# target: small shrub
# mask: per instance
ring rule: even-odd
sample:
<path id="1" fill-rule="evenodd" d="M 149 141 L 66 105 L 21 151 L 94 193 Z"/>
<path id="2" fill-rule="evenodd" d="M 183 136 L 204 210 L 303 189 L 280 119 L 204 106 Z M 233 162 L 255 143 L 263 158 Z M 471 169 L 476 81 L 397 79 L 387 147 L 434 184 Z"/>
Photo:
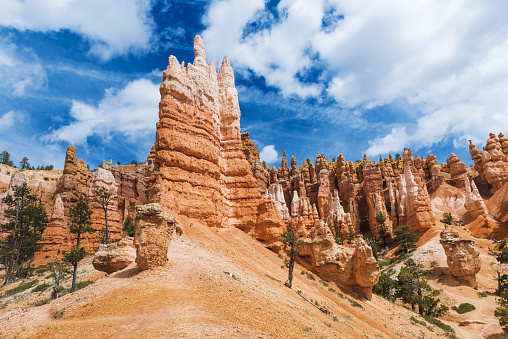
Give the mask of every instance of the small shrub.
<path id="1" fill-rule="evenodd" d="M 438 266 L 438 262 L 434 260 L 435 261 L 431 261 L 430 266 L 432 268 L 437 267 Z"/>
<path id="2" fill-rule="evenodd" d="M 499 245 L 499 249 L 500 251 L 504 249 L 503 248 L 506 246 L 507 242 L 507 239 L 504 239 Z"/>
<path id="3" fill-rule="evenodd" d="M 47 283 L 43 283 L 43 284 L 37 286 L 31 291 L 34 292 L 42 292 L 48 289 L 51 285 Z"/>
<path id="4" fill-rule="evenodd" d="M 416 319 L 415 317 L 411 316 L 410 319 L 411 322 L 417 324 L 419 324 L 425 327 L 427 327 L 425 322 L 421 320 Z"/>
<path id="5" fill-rule="evenodd" d="M 34 307 L 42 306 L 43 305 L 48 304 L 51 300 L 49 297 L 48 299 L 44 299 L 40 300 L 35 303 L 34 302 Z"/>
<path id="6" fill-rule="evenodd" d="M 53 313 L 53 317 L 54 319 L 58 319 L 62 317 L 64 313 L 64 312 L 63 308 L 62 310 L 58 310 Z"/>
<path id="7" fill-rule="evenodd" d="M 457 309 L 457 313 L 461 314 L 469 312 L 475 310 L 476 308 L 475 306 L 469 303 L 463 303 L 459 305 Z"/>
<path id="8" fill-rule="evenodd" d="M 334 293 L 337 291 L 332 287 L 329 287 L 328 290 Z"/>
<path id="9" fill-rule="evenodd" d="M 319 280 L 320 283 L 326 287 L 327 287 L 329 286 L 330 285 L 322 280 Z"/>
<path id="10" fill-rule="evenodd" d="M 83 281 L 76 283 L 75 291 L 76 291 L 80 289 L 84 288 L 91 284 L 93 284 L 93 281 L 87 280 L 88 281 Z"/>
<path id="11" fill-rule="evenodd" d="M 332 318 L 332 320 L 338 322 L 338 320 L 337 316 L 334 315 Z"/>
<path id="12" fill-rule="evenodd" d="M 446 324 L 445 324 L 439 320 L 432 317 L 423 315 L 422 317 L 428 322 L 431 324 L 436 326 L 447 332 L 449 332 L 453 334 L 455 334 L 455 333 L 454 329 L 450 326 Z"/>
<path id="13" fill-rule="evenodd" d="M 4 293 L 3 297 L 7 297 L 24 291 L 29 289 L 34 286 L 38 283 L 38 279 L 31 281 L 20 285 L 14 288 L 8 290 Z"/>
<path id="14" fill-rule="evenodd" d="M 362 308 L 364 307 L 359 303 L 354 300 L 348 298 L 349 301 L 353 307 L 357 307 Z"/>
<path id="15" fill-rule="evenodd" d="M 478 292 L 477 294 L 479 298 L 483 298 L 487 297 L 487 293 L 483 292 Z"/>

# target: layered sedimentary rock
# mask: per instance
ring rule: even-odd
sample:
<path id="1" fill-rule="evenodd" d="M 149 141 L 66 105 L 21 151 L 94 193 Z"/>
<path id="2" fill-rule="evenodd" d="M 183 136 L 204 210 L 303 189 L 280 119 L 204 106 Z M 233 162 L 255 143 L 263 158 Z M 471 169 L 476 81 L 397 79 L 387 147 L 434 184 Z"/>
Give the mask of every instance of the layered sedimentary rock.
<path id="1" fill-rule="evenodd" d="M 500 137 L 503 141 L 501 145 L 500 139 L 496 138 L 495 134 L 490 133 L 490 137 L 487 142 L 484 148 L 484 152 L 476 148 L 474 144 L 469 139 L 469 149 L 472 159 L 475 164 L 475 168 L 479 173 L 481 178 L 485 178 L 488 183 L 492 186 L 491 193 L 493 194 L 508 182 L 508 162 L 505 155 L 507 142 L 505 136 L 500 133 Z"/>
<path id="2" fill-rule="evenodd" d="M 235 226 L 247 232 L 255 233 L 259 207 L 263 202 L 257 180 L 253 176 L 251 166 L 245 157 L 240 132 L 240 111 L 237 92 L 234 85 L 234 74 L 226 56 L 217 74 L 214 64 L 207 65 L 202 37 L 196 36 L 194 43 L 195 63 L 184 66 L 171 56 L 160 87 L 161 96 L 155 146 L 155 164 L 152 179 L 156 200 L 160 202 L 168 213 L 176 217 L 183 216 L 194 219 L 211 227 L 224 227 Z M 284 177 L 289 174 L 286 163 Z M 279 227 L 284 227 L 283 221 L 279 219 Z M 276 207 L 274 205 L 264 205 L 269 208 Z"/>
<path id="3" fill-rule="evenodd" d="M 311 265 L 313 270 L 326 280 L 333 281 L 340 285 L 352 287 L 363 296 L 370 300 L 372 297 L 372 288 L 378 281 L 380 274 L 380 269 L 370 247 L 363 239 L 361 235 L 357 236 L 356 241 L 349 247 L 337 245 L 332 235 L 331 230 L 322 222 L 316 225 L 310 232 L 310 237 L 304 240 L 304 244 L 300 247 L 299 251 L 303 260 Z"/>
<path id="4" fill-rule="evenodd" d="M 241 134 L 242 146 L 242 150 L 246 158 L 246 159 L 251 165 L 256 162 L 260 162 L 260 158 L 258 150 L 256 146 L 253 141 L 250 140 L 248 132 L 244 132 L 242 133 Z"/>
<path id="5" fill-rule="evenodd" d="M 466 194 L 464 206 L 471 217 L 474 218 L 481 216 L 487 219 L 487 208 L 484 201 L 481 196 L 474 182 L 475 181 L 470 181 L 467 175 L 464 175 L 464 179 L 466 191 Z"/>
<path id="6" fill-rule="evenodd" d="M 95 269 L 110 274 L 123 269 L 132 263 L 136 258 L 136 251 L 133 244 L 133 238 L 128 237 L 122 239 L 116 243 L 104 244 L 99 245 L 98 251 L 95 254 L 92 263 Z"/>
<path id="7" fill-rule="evenodd" d="M 381 226 L 376 220 L 376 216 L 379 214 L 383 214 L 386 218 L 385 225 L 386 233 L 391 234 L 392 232 L 392 224 L 389 218 L 389 214 L 386 209 L 385 198 L 383 188 L 383 178 L 379 166 L 371 164 L 365 164 L 363 168 L 364 184 L 364 189 L 369 211 L 368 213 L 371 230 L 374 236 L 378 236 L 379 227 Z"/>
<path id="8" fill-rule="evenodd" d="M 472 287 L 476 287 L 476 274 L 481 270 L 481 260 L 478 252 L 474 249 L 475 240 L 463 239 L 458 236 L 457 232 L 451 229 L 446 229 L 441 234 L 441 238 L 440 242 L 447 256 L 447 260 L 448 266 L 452 275 Z"/>
<path id="9" fill-rule="evenodd" d="M 451 174 L 451 179 L 455 184 L 458 187 L 464 187 L 464 177 L 467 173 L 467 168 L 464 162 L 461 161 L 459 157 L 458 157 L 453 153 L 451 153 L 448 160 L 449 170 L 450 176 Z"/>
<path id="10" fill-rule="evenodd" d="M 416 169 L 413 164 L 412 150 L 404 150 L 404 169 L 399 181 L 398 186 L 397 199 L 398 225 L 410 225 L 412 230 L 417 233 L 422 234 L 427 230 L 435 225 L 435 221 L 431 207 L 431 203 L 424 180 L 418 174 Z"/>
<path id="11" fill-rule="evenodd" d="M 134 247 L 136 248 L 136 261 L 137 265 L 140 270 L 152 269 L 158 266 L 165 266 L 167 259 L 167 254 L 170 242 L 173 234 L 179 226 L 177 221 L 171 216 L 166 214 L 163 207 L 159 204 L 155 203 L 141 205 L 136 207 Z"/>

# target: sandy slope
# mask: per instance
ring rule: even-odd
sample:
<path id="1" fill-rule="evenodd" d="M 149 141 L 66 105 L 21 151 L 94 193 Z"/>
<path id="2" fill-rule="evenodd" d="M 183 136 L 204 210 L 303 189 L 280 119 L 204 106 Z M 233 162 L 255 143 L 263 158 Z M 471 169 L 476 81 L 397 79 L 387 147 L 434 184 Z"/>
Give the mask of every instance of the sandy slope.
<path id="1" fill-rule="evenodd" d="M 293 291 L 283 286 L 288 270 L 281 268 L 282 260 L 239 229 L 212 229 L 183 222 L 184 235 L 171 242 L 168 262 L 165 267 L 152 271 L 139 272 L 134 264 L 120 272 L 101 278 L 95 283 L 71 295 L 67 295 L 41 307 L 30 307 L 20 311 L 12 306 L 0 313 L 0 336 L 8 338 L 117 338 L 173 338 L 177 337 L 250 338 L 404 338 L 436 338 L 443 331 L 429 324 L 432 332 L 425 326 L 411 323 L 410 317 L 420 318 L 412 312 L 376 296 L 370 301 L 359 301 L 363 308 L 354 307 L 346 297 L 356 300 L 355 296 L 344 291 L 343 298 L 338 293 L 339 289 L 333 283 L 328 287 L 317 280 L 313 281 L 300 274 L 300 268 L 295 269 L 294 288 L 309 298 L 317 301 L 331 311 L 331 315 L 324 314 Z M 93 270 L 89 263 L 81 266 L 80 270 L 88 272 Z M 338 291 L 329 291 L 330 287 Z"/>

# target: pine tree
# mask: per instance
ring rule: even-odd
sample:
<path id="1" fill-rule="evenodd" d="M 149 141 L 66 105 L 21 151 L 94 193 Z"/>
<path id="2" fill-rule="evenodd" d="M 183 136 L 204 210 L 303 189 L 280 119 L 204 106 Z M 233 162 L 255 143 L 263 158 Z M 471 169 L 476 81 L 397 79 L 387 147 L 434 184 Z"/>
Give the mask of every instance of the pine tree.
<path id="1" fill-rule="evenodd" d="M 348 228 L 348 244 L 351 244 L 355 239 L 355 233 L 353 228 L 352 225 L 349 225 Z"/>
<path id="2" fill-rule="evenodd" d="M 109 244 L 109 239 L 108 216 L 108 208 L 110 204 L 111 206 L 111 199 L 113 199 L 116 197 L 112 197 L 110 191 L 103 187 L 101 187 L 95 190 L 95 197 L 96 201 L 100 204 L 104 212 L 105 226 L 103 229 L 104 234 L 104 238 L 105 244 Z"/>
<path id="3" fill-rule="evenodd" d="M 28 162 L 29 159 L 27 157 L 23 157 L 19 164 L 20 164 L 20 168 L 23 169 L 30 169 L 30 164 Z"/>
<path id="4" fill-rule="evenodd" d="M 13 186 L 13 195 L 8 195 L 1 201 L 6 206 L 5 215 L 8 221 L 1 226 L 1 230 L 8 235 L 0 242 L 0 252 L 6 272 L 5 280 L 4 284 L 10 283 L 20 276 L 27 274 L 33 261 L 35 252 L 42 247 L 37 243 L 41 238 L 42 234 L 48 223 L 48 219 L 46 211 L 40 201 L 31 191 L 26 182 L 21 185 Z"/>
<path id="5" fill-rule="evenodd" d="M 290 258 L 288 266 L 289 270 L 288 276 L 288 280 L 285 282 L 285 286 L 292 288 L 293 272 L 294 268 L 294 264 L 296 257 L 298 254 L 298 247 L 304 242 L 298 239 L 295 229 L 288 226 L 289 231 L 283 231 L 281 235 L 281 241 L 283 244 L 285 250 L 289 245 L 290 251 Z"/>
<path id="6" fill-rule="evenodd" d="M 500 325 L 502 326 L 505 333 L 508 332 L 508 290 L 504 290 L 500 295 L 500 299 L 496 299 L 496 303 L 499 305 L 496 309 L 494 313 L 495 317 L 497 317 L 499 320 Z"/>
<path id="7" fill-rule="evenodd" d="M 0 153 L 0 164 L 2 164 L 13 167 L 13 163 L 10 159 L 10 153 L 4 150 L 4 151 Z"/>
<path id="8" fill-rule="evenodd" d="M 71 205 L 69 209 L 70 229 L 70 233 L 76 234 L 76 247 L 71 249 L 70 253 L 64 253 L 65 260 L 74 266 L 71 292 L 74 292 L 75 288 L 77 268 L 78 262 L 84 258 L 87 254 L 84 248 L 80 246 L 81 236 L 84 233 L 92 231 L 91 222 L 90 217 L 92 213 L 87 202 L 84 198 L 80 198 L 75 204 Z"/>
<path id="9" fill-rule="evenodd" d="M 377 213 L 375 217 L 377 223 L 379 224 L 378 235 L 384 245 L 386 242 L 386 238 L 388 234 L 387 229 L 385 223 L 387 218 L 381 211 Z"/>
<path id="10" fill-rule="evenodd" d="M 418 240 L 419 236 L 410 231 L 410 226 L 405 225 L 407 226 L 398 226 L 393 232 L 395 236 L 393 240 L 397 246 L 402 245 L 404 249 L 404 253 L 408 253 L 410 249 L 415 247 L 414 243 L 415 244 Z"/>

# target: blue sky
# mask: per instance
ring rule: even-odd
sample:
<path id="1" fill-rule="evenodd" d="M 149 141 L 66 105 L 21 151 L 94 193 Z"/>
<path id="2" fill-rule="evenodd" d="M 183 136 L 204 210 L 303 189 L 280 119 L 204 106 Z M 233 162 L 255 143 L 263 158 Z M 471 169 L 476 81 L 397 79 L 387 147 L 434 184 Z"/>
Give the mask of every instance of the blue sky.
<path id="1" fill-rule="evenodd" d="M 94 169 L 104 159 L 128 164 L 132 160 L 143 161 L 154 141 L 160 96 L 158 88 L 170 54 L 187 63 L 193 61 L 192 41 L 195 34 L 203 35 L 208 59 L 218 65 L 226 54 L 234 69 L 242 114 L 241 125 L 256 143 L 265 161 L 279 165 L 283 150 L 297 158 L 299 165 L 308 157 L 314 162 L 317 150 L 330 159 L 341 152 L 351 162 L 362 158 L 364 151 L 373 161 L 390 154 L 402 153 L 403 147 L 410 147 L 422 157 L 434 152 L 443 163 L 452 151 L 470 165 L 467 140 L 472 139 L 480 149 L 490 132 L 508 134 L 508 7 L 507 1 L 437 0 L 389 0 L 381 2 L 374 0 L 219 0 L 161 1 L 139 0 L 108 1 L 100 0 L 1 0 L 0 8 L 0 151 L 8 150 L 16 164 L 25 155 L 34 166 L 52 164 L 57 168 L 63 168 L 66 145 L 76 145 L 78 156 Z"/>

